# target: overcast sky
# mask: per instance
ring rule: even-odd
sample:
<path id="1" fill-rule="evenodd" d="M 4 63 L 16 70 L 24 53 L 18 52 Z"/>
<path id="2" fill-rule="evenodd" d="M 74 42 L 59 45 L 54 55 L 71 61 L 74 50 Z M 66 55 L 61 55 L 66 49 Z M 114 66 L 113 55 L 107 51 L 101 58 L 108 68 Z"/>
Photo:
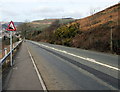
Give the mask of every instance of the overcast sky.
<path id="1" fill-rule="evenodd" d="M 67 17 L 78 18 L 82 18 L 90 15 L 90 11 L 93 9 L 97 10 L 95 11 L 97 12 L 102 10 L 112 5 L 117 4 L 119 0 L 0 0 L 0 21 L 19 21 L 26 21 L 26 20 L 30 21 L 49 18 L 60 18 Z"/>

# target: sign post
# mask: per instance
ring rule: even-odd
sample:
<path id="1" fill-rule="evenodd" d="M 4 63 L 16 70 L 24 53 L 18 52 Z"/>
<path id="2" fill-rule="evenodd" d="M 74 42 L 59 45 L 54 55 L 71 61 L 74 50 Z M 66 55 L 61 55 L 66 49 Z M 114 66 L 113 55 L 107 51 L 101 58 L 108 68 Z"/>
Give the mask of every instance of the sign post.
<path id="1" fill-rule="evenodd" d="M 5 30 L 10 31 L 10 53 L 11 51 L 10 58 L 10 66 L 14 65 L 13 64 L 12 55 L 12 31 L 16 31 L 16 28 L 13 22 L 11 20 L 10 24 L 9 24 L 7 29 Z"/>
<path id="2" fill-rule="evenodd" d="M 10 53 L 11 51 L 10 60 L 11 61 L 10 66 L 14 65 L 13 64 L 12 55 L 12 31 L 10 31 Z"/>

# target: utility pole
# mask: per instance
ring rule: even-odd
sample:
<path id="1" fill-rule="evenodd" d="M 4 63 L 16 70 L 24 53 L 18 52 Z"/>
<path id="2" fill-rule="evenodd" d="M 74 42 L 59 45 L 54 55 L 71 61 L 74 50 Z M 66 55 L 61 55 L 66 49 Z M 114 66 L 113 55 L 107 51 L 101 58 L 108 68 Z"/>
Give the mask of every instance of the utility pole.
<path id="1" fill-rule="evenodd" d="M 110 48 L 112 53 L 113 49 L 113 40 L 112 42 L 113 38 L 113 31 L 111 26 L 110 35 Z"/>

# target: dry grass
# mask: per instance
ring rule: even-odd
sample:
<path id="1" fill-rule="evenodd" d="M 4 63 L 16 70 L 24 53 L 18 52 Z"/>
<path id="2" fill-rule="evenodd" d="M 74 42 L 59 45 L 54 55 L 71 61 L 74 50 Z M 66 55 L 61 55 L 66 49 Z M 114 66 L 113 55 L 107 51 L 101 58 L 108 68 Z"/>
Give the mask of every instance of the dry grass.
<path id="1" fill-rule="evenodd" d="M 76 22 L 80 24 L 80 29 L 81 33 L 77 35 L 73 38 L 72 42 L 72 46 L 81 48 L 88 49 L 96 50 L 106 52 L 110 52 L 110 35 L 111 29 L 112 27 L 113 36 L 113 40 L 115 43 L 113 47 L 115 53 L 120 53 L 118 50 L 120 49 L 119 45 L 120 43 L 117 41 L 120 41 L 120 35 L 119 37 L 120 32 L 119 28 L 120 24 L 117 22 L 120 21 L 120 19 L 118 17 L 118 13 L 120 13 L 120 4 L 116 4 L 118 5 L 115 5 L 104 10 L 93 15 L 76 21 L 75 24 Z"/>
<path id="2" fill-rule="evenodd" d="M 79 28 L 84 31 L 89 31 L 89 30 L 97 27 L 101 25 L 101 24 L 105 24 L 109 21 L 114 21 L 116 24 L 118 21 L 118 12 L 120 12 L 120 4 L 116 4 L 118 5 L 115 5 L 106 9 L 91 16 L 81 19 L 77 20 L 76 22 L 80 24 L 81 27 Z M 114 26 L 115 24 L 114 23 L 110 26 Z"/>

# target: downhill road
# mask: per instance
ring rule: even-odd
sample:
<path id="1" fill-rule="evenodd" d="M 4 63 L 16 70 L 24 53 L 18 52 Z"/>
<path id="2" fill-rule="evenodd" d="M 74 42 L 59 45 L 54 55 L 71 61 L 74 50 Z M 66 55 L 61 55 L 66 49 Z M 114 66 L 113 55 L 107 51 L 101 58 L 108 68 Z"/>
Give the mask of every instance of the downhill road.
<path id="1" fill-rule="evenodd" d="M 119 56 L 110 54 L 110 55 L 102 53 L 90 51 L 74 48 L 67 47 L 58 45 L 54 45 L 40 42 L 40 43 L 32 41 L 27 40 L 25 43 L 34 60 L 37 67 L 48 90 L 114 90 L 118 89 L 118 80 L 119 80 L 118 76 L 118 72 L 120 71 L 118 68 L 118 57 Z"/>

